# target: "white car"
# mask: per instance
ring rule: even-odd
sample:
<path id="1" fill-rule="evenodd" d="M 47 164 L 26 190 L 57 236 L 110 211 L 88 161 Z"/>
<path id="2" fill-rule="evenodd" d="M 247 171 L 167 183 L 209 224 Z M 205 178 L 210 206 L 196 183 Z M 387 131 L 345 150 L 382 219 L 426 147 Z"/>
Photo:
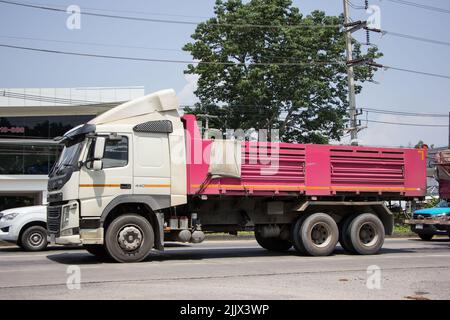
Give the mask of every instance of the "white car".
<path id="1" fill-rule="evenodd" d="M 41 206 L 33 206 L 9 209 L 0 212 L 0 240 L 15 243 L 23 249 L 27 251 L 40 251 L 46 249 L 48 244 L 47 235 L 47 226 L 46 222 L 47 218 L 47 206 L 39 205 Z"/>

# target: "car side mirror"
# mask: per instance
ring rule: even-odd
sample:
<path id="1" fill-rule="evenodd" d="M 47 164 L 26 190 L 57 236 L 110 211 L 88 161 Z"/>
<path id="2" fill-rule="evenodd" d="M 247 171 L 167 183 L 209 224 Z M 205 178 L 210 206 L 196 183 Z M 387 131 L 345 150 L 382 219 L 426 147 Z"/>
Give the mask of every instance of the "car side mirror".
<path id="1" fill-rule="evenodd" d="M 103 164 L 102 160 L 93 160 L 92 164 L 92 168 L 94 171 L 98 171 L 102 170 L 103 166 Z"/>
<path id="2" fill-rule="evenodd" d="M 94 160 L 100 160 L 103 158 L 104 154 L 106 139 L 105 137 L 97 137 L 95 143 L 94 156 Z"/>

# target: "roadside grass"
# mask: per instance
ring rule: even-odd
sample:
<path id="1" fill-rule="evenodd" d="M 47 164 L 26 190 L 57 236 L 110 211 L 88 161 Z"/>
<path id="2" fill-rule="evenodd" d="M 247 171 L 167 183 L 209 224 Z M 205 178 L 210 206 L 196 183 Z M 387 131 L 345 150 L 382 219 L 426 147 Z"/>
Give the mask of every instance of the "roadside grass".
<path id="1" fill-rule="evenodd" d="M 221 232 L 207 233 L 206 236 L 207 238 L 214 239 L 230 239 L 249 238 L 253 238 L 254 236 L 254 232 L 252 231 L 239 231 L 237 235 L 232 235 L 228 233 L 219 233 Z M 413 237 L 417 236 L 415 233 L 410 230 L 410 226 L 408 225 L 400 224 L 396 224 L 394 227 L 394 231 L 392 236 L 389 237 Z"/>

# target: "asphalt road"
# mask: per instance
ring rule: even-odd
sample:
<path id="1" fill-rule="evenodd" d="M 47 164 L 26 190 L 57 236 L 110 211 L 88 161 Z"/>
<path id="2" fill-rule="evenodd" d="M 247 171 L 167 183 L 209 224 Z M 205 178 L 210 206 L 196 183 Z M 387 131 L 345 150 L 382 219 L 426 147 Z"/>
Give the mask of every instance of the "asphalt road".
<path id="1" fill-rule="evenodd" d="M 447 237 L 429 242 L 424 242 L 414 239 L 387 239 L 381 254 L 374 256 L 350 256 L 338 247 L 332 257 L 311 257 L 297 256 L 294 251 L 283 254 L 270 253 L 259 247 L 254 240 L 232 241 L 211 241 L 196 245 L 168 245 L 165 252 L 152 254 L 145 262 L 134 264 L 100 263 L 95 257 L 80 249 L 54 248 L 45 252 L 33 253 L 20 252 L 17 247 L 0 247 L 0 299 L 235 299 L 239 300 L 254 299 L 450 299 L 450 242 Z M 78 289 L 76 280 L 79 273 L 81 282 Z M 376 266 L 374 271 L 367 272 L 369 266 Z"/>

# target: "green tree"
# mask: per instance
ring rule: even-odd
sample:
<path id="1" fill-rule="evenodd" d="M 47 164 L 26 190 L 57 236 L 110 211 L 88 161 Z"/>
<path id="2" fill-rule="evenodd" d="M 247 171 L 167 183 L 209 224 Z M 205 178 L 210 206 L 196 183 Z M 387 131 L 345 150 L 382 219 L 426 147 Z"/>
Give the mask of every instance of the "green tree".
<path id="1" fill-rule="evenodd" d="M 343 133 L 345 112 L 348 107 L 345 59 L 345 37 L 340 26 L 343 22 L 343 16 L 327 16 L 323 11 L 315 11 L 305 16 L 293 5 L 291 0 L 252 0 L 244 4 L 241 0 L 215 1 L 215 16 L 198 25 L 192 37 L 193 42 L 184 45 L 184 50 L 189 51 L 194 59 L 200 60 L 204 63 L 189 65 L 185 73 L 199 75 L 198 87 L 195 93 L 201 101 L 192 108 L 185 108 L 187 113 L 206 113 L 219 116 L 218 120 L 211 121 L 215 128 L 270 129 L 280 129 L 280 138 L 284 141 L 326 143 L 331 139 L 339 140 Z M 355 77 L 358 82 L 356 93 L 361 93 L 361 82 L 371 80 L 375 69 L 362 66 L 355 69 Z M 375 58 L 382 56 L 375 47 L 370 47 L 364 55 L 359 44 L 355 42 L 354 59 Z"/>

